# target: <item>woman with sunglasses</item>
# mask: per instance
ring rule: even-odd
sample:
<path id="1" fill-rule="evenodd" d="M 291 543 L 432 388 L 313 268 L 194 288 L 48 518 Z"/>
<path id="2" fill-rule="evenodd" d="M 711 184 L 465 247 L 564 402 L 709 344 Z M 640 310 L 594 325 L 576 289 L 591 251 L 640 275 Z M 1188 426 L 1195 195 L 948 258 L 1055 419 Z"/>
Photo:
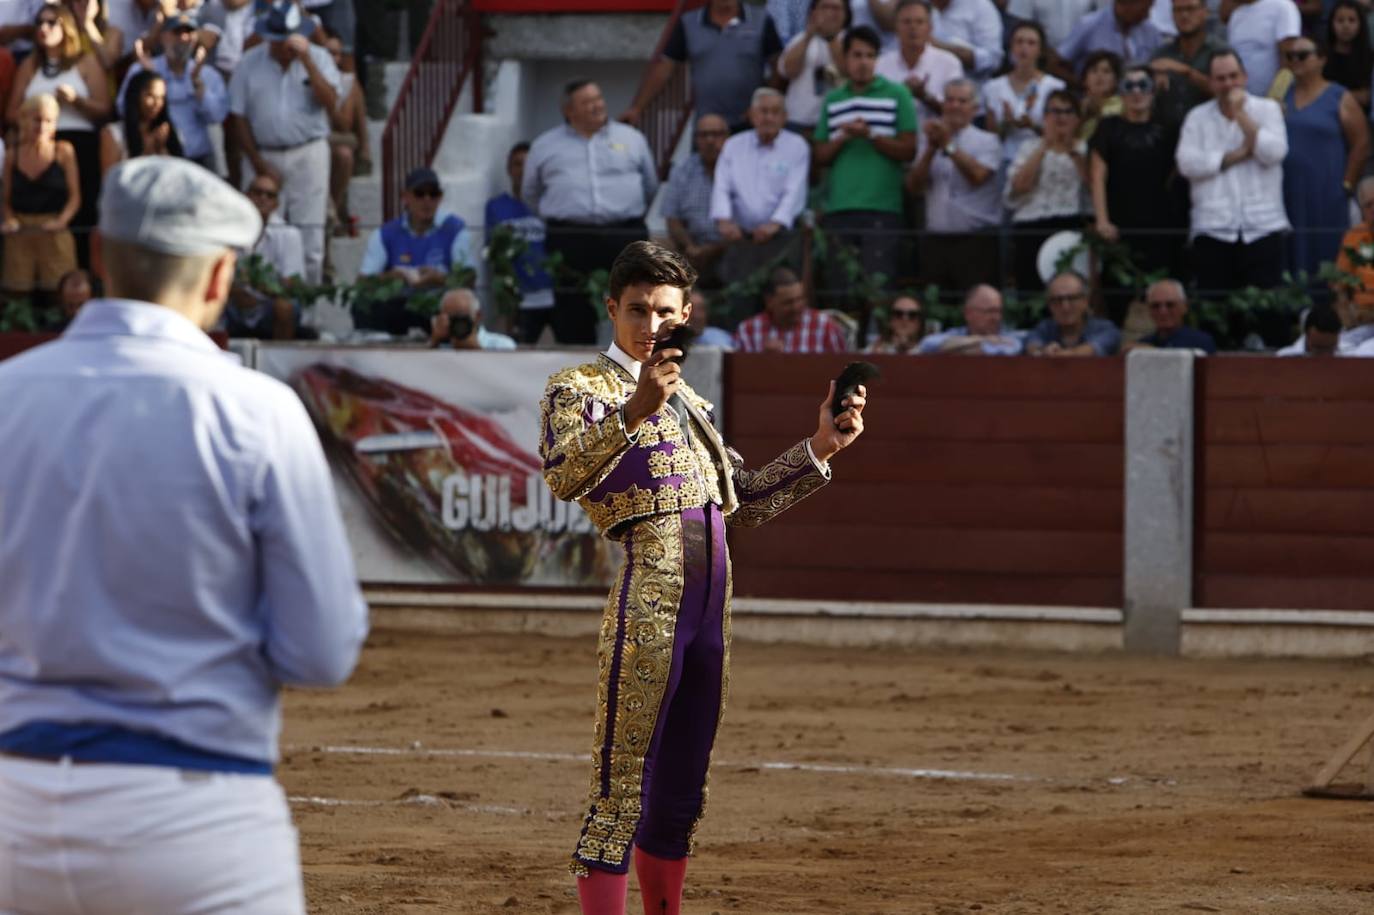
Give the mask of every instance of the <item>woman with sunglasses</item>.
<path id="1" fill-rule="evenodd" d="M 1295 77 L 1283 100 L 1289 150 L 1283 166 L 1284 205 L 1294 230 L 1288 241 L 1288 266 L 1293 272 L 1304 271 L 1314 280 L 1322 261 L 1334 257 L 1344 230 L 1350 223 L 1350 202 L 1369 152 L 1369 128 L 1359 104 L 1345 88 L 1328 81 L 1323 74 L 1327 55 L 1308 37 L 1295 38 L 1285 52 L 1285 64 Z"/>
<path id="2" fill-rule="evenodd" d="M 1337 0 L 1330 10 L 1327 21 L 1326 34 L 1327 61 L 1323 69 L 1323 77 L 1346 88 L 1366 112 L 1370 110 L 1371 96 L 1370 76 L 1374 68 L 1374 54 L 1365 7 L 1355 0 Z"/>
<path id="3" fill-rule="evenodd" d="M 89 264 L 89 230 L 96 224 L 98 199 L 101 185 L 99 126 L 109 118 L 112 106 L 107 77 L 95 55 L 83 49 L 80 30 L 70 9 L 63 6 L 43 5 L 35 16 L 34 50 L 17 69 L 5 117 L 10 124 L 18 123 L 20 108 L 27 99 L 41 95 L 51 95 L 59 102 L 56 139 L 69 143 L 75 151 L 79 174 L 81 206 L 71 224 L 76 236 L 78 258 L 83 267 Z"/>
<path id="4" fill-rule="evenodd" d="M 888 308 L 887 319 L 878 339 L 869 344 L 865 352 L 880 354 L 915 354 L 926 332 L 925 319 L 922 304 L 914 295 L 898 295 Z"/>
<path id="5" fill-rule="evenodd" d="M 1148 69 L 1132 66 L 1121 81 L 1122 116 L 1102 120 L 1091 141 L 1090 182 L 1096 233 L 1107 241 L 1125 245 L 1137 266 L 1146 272 L 1164 271 L 1176 276 L 1187 231 L 1187 186 L 1178 179 L 1174 160 L 1178 131 L 1156 111 L 1153 79 Z M 1105 289 L 1108 312 L 1118 322 L 1124 318 L 1131 290 L 1108 284 Z"/>
<path id="6" fill-rule="evenodd" d="M 999 134 L 1003 144 L 1003 163 L 1010 163 L 1025 142 L 1034 140 L 1043 128 L 1045 106 L 1050 92 L 1065 88 L 1064 81 L 1043 71 L 1046 44 L 1042 27 L 1037 22 L 1020 22 L 1012 31 L 1009 43 L 1010 68 L 1007 73 L 989 81 L 983 88 L 982 100 L 987 130 Z"/>
<path id="7" fill-rule="evenodd" d="M 1046 103 L 1043 135 L 1039 141 L 1023 144 L 1009 171 L 1003 199 L 1010 209 L 1015 238 L 1014 271 L 1018 291 L 1040 291 L 1044 286 L 1038 268 L 1039 248 L 1051 235 L 1061 230 L 1083 228 L 1087 174 L 1086 145 L 1076 137 L 1081 111 L 1075 96 L 1064 88 L 1050 92 Z"/>

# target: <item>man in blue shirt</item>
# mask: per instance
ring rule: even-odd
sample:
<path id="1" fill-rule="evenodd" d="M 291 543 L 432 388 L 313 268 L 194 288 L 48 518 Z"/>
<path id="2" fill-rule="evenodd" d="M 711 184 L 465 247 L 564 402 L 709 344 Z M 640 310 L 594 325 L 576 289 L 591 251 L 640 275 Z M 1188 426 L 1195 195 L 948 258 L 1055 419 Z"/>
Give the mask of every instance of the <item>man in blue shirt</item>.
<path id="1" fill-rule="evenodd" d="M 1200 350 L 1208 354 L 1216 354 L 1217 348 L 1213 337 L 1206 332 L 1186 325 L 1183 320 L 1188 312 L 1188 300 L 1183 286 L 1177 279 L 1165 278 L 1152 283 L 1146 294 L 1146 303 L 1155 328 L 1154 333 L 1128 345 L 1123 349 L 1154 348 Z"/>
<path id="2" fill-rule="evenodd" d="M 1069 270 L 1053 276 L 1046 289 L 1046 300 L 1051 316 L 1042 321 L 1026 335 L 1024 350 L 1028 356 L 1103 356 L 1116 354 L 1120 348 L 1120 332 L 1110 321 L 1090 316 L 1088 312 L 1089 292 L 1087 281 L 1080 275 Z"/>
<path id="3" fill-rule="evenodd" d="M 0 911 L 125 915 L 129 913 L 250 912 L 304 915 L 297 842 L 285 796 L 271 775 L 278 753 L 281 687 L 338 685 L 355 665 L 368 625 L 327 464 L 305 409 L 289 387 L 234 363 L 206 335 L 225 305 L 239 250 L 256 241 L 261 217 L 246 199 L 206 170 L 184 160 L 150 155 L 121 163 L 104 178 L 100 222 L 109 299 L 89 301 L 60 339 L 0 364 L 0 439 L 7 447 L 0 469 L 0 773 Z"/>
<path id="4" fill-rule="evenodd" d="M 536 343 L 545 326 L 551 323 L 554 300 L 552 279 L 544 268 L 546 228 L 542 219 L 521 198 L 524 170 L 530 147 L 528 142 L 521 141 L 512 147 L 507 157 L 507 174 L 511 183 L 511 191 L 490 199 L 485 206 L 485 225 L 486 241 L 490 244 L 493 232 L 497 227 L 508 226 L 525 244 L 525 250 L 516 261 L 515 268 L 522 296 L 519 308 L 519 336 L 527 345 Z"/>
<path id="5" fill-rule="evenodd" d="M 428 329 L 428 317 L 406 309 L 406 300 L 417 291 L 444 288 L 455 266 L 472 265 L 474 260 L 468 249 L 468 235 L 463 219 L 439 209 L 444 194 L 437 174 L 429 168 L 421 167 L 412 170 L 405 179 L 402 197 L 403 213 L 374 231 L 368 242 L 359 270 L 359 276 L 375 276 L 385 280 L 399 279 L 405 282 L 408 291 L 400 298 L 374 306 L 367 315 L 354 315 L 359 326 L 382 330 L 394 335 L 405 335 L 411 326 Z"/>

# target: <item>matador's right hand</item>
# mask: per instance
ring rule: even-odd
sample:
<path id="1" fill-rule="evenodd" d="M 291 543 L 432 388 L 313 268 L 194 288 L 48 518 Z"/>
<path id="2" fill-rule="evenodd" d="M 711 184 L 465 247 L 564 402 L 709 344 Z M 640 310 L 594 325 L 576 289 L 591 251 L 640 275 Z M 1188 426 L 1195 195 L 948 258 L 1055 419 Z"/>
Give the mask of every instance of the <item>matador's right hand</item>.
<path id="1" fill-rule="evenodd" d="M 670 348 L 657 351 L 641 365 L 636 391 L 626 403 L 624 409 L 624 420 L 627 433 L 633 434 L 644 420 L 660 410 L 677 391 L 681 378 L 681 367 L 674 359 L 682 357 L 682 350 Z"/>

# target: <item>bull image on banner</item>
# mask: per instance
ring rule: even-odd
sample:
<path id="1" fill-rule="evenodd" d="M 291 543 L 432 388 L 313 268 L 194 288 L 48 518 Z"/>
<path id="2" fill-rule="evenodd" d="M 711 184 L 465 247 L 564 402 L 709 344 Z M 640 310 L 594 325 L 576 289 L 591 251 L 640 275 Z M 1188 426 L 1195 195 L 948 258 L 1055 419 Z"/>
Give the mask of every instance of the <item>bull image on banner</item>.
<path id="1" fill-rule="evenodd" d="M 600 538 L 580 507 L 554 499 L 543 481 L 537 452 L 538 404 L 546 376 L 568 363 L 567 353 L 494 353 L 272 346 L 258 349 L 257 368 L 290 384 L 304 402 L 329 455 L 361 579 L 372 583 L 577 586 L 608 586 L 619 547 Z"/>

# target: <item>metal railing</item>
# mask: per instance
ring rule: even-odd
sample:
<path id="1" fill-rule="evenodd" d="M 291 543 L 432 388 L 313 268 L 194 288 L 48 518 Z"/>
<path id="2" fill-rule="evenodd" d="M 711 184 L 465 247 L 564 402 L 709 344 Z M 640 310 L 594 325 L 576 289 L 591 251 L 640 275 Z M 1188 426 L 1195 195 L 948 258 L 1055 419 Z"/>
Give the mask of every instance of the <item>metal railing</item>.
<path id="1" fill-rule="evenodd" d="M 410 169 L 431 164 L 444 135 L 447 125 L 466 83 L 470 78 L 473 110 L 479 113 L 483 109 L 482 52 L 483 33 L 480 17 L 466 0 L 436 0 L 418 48 L 386 123 L 382 137 L 382 201 L 385 218 L 393 218 L 399 210 L 399 195 L 404 176 Z"/>
<path id="2" fill-rule="evenodd" d="M 676 67 L 669 80 L 655 98 L 646 105 L 641 114 L 638 126 L 647 138 L 661 180 L 667 179 L 674 151 L 689 122 L 692 112 L 692 100 L 688 66 L 684 64 Z M 677 0 L 646 68 L 645 80 L 650 67 L 660 59 L 678 21 L 686 11 L 697 9 L 705 5 L 705 0 Z"/>

